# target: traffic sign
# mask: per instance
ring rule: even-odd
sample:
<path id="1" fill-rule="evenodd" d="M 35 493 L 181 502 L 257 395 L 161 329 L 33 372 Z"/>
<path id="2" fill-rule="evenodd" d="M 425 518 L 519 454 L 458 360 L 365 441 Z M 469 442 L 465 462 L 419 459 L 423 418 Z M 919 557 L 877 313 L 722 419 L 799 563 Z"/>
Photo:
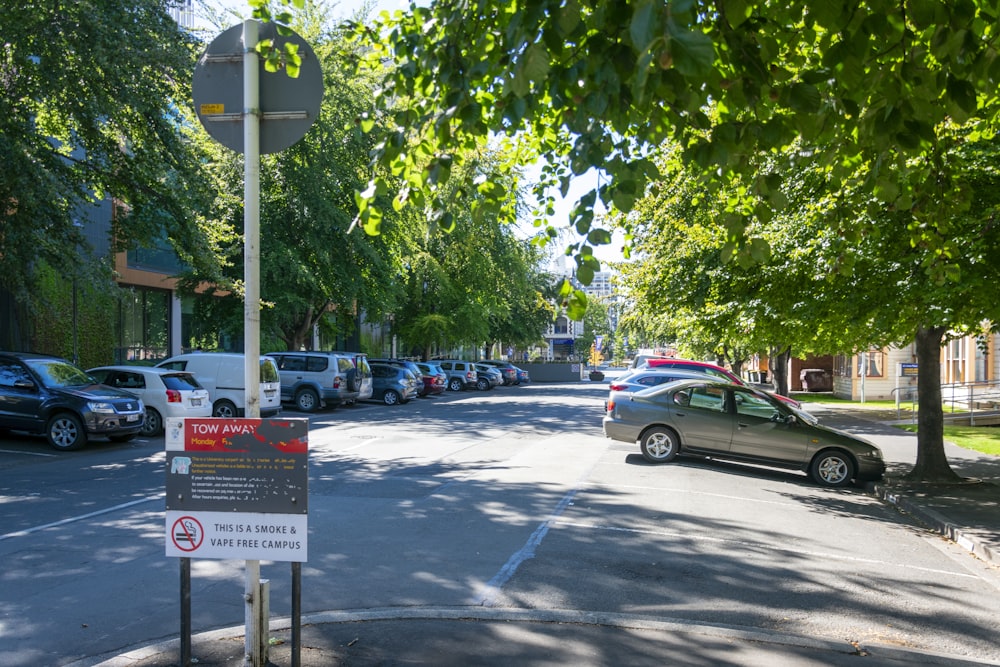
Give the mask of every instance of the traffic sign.
<path id="1" fill-rule="evenodd" d="M 254 52 L 250 56 L 259 58 L 260 154 L 275 153 L 291 146 L 304 136 L 318 116 L 324 90 L 321 67 L 311 47 L 297 34 L 278 36 L 275 23 L 259 24 L 259 39 L 279 43 L 290 42 L 297 45 L 302 61 L 299 76 L 295 79 L 283 72 L 265 73 L 263 60 Z M 210 135 L 225 146 L 239 153 L 244 153 L 244 71 L 243 23 L 226 30 L 213 40 L 196 65 L 192 85 L 195 109 L 200 121 Z"/>

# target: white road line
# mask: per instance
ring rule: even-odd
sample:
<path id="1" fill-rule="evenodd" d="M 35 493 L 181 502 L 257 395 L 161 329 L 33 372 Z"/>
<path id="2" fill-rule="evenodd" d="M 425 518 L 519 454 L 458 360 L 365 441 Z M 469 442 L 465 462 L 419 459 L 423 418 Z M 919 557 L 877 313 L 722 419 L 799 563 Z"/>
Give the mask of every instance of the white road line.
<path id="1" fill-rule="evenodd" d="M 0 541 L 12 538 L 25 536 L 35 532 L 83 520 L 113 512 L 147 502 L 164 499 L 165 494 L 160 494 L 118 505 L 93 512 L 83 515 L 68 518 L 55 522 L 1 535 L 0 536 Z"/>
<path id="2" fill-rule="evenodd" d="M 686 488 L 656 487 L 652 486 L 631 485 L 609 484 L 605 483 L 593 482 L 591 486 L 609 487 L 609 488 L 672 493 L 679 493 L 704 496 L 730 500 L 782 506 L 796 508 L 801 508 L 803 504 L 792 502 L 750 498 L 745 496 L 737 496 L 699 491 Z"/>
<path id="3" fill-rule="evenodd" d="M 555 517 L 555 522 L 560 526 L 588 529 L 598 531 L 618 532 L 651 535 L 659 537 L 674 537 L 692 541 L 712 542 L 722 544 L 731 544 L 758 549 L 764 547 L 771 551 L 777 550 L 795 554 L 841 561 L 883 565 L 893 567 L 946 575 L 961 578 L 978 579 L 977 575 L 960 573 L 953 571 L 922 567 L 902 564 L 898 562 L 888 562 L 880 560 L 801 550 L 784 547 L 770 543 L 761 543 L 749 541 L 698 535 L 685 531 L 669 531 L 628 528 L 559 520 Z"/>
<path id="4" fill-rule="evenodd" d="M 19 454 L 34 456 L 51 457 L 55 457 L 59 455 L 52 453 L 45 453 L 25 451 L 15 450 L 0 450 L 0 453 Z"/>

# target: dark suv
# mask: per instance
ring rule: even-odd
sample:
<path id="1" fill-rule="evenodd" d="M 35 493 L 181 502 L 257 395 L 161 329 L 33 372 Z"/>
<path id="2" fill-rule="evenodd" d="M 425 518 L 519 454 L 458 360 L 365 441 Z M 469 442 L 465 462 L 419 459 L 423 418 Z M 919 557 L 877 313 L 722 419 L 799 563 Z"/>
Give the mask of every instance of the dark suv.
<path id="1" fill-rule="evenodd" d="M 6 429 L 45 434 L 51 447 L 62 450 L 75 450 L 84 447 L 89 435 L 104 436 L 120 442 L 132 439 L 143 427 L 145 410 L 142 401 L 130 393 L 97 383 L 95 379 L 66 360 L 51 356 L 16 352 L 0 352 L 0 430 Z"/>

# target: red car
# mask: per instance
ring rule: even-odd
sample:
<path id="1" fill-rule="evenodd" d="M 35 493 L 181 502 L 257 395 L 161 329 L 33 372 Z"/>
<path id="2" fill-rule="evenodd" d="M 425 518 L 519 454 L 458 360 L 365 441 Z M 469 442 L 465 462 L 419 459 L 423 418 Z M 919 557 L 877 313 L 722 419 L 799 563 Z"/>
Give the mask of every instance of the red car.
<path id="1" fill-rule="evenodd" d="M 435 364 L 431 363 L 416 363 L 422 374 L 423 386 L 420 396 L 426 396 L 444 393 L 447 388 L 447 376 L 441 368 Z"/>
<path id="2" fill-rule="evenodd" d="M 727 382 L 742 386 L 750 386 L 749 384 L 727 369 L 711 363 L 691 360 L 668 358 L 651 358 L 646 361 L 646 367 L 651 368 L 662 368 L 685 369 L 717 377 Z M 797 408 L 801 407 L 801 403 L 794 399 L 771 392 L 767 392 L 776 398 Z"/>

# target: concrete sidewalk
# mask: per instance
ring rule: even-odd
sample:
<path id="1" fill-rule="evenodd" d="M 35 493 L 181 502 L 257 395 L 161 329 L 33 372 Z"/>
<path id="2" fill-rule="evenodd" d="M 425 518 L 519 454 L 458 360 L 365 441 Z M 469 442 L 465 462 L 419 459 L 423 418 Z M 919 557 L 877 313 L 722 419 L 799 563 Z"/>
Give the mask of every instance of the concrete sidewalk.
<path id="1" fill-rule="evenodd" d="M 971 661 L 958 657 L 878 645 L 866 646 L 731 626 L 692 623 L 681 620 L 560 610 L 505 610 L 480 607 L 410 608 L 329 612 L 304 616 L 299 664 L 303 667 L 420 665 L 506 667 L 510 665 L 573 665 L 584 667 L 610 665 L 768 665 L 772 667 L 854 665 L 866 657 L 872 665 L 996 665 L 1000 663 Z M 946 445 L 948 460 L 959 476 L 976 479 L 960 485 L 925 485 L 906 483 L 900 477 L 912 468 L 916 452 L 916 438 L 885 422 L 895 416 L 854 406 L 811 404 L 804 406 L 824 423 L 864 436 L 882 447 L 889 468 L 885 480 L 867 485 L 868 490 L 996 567 L 1000 565 L 1000 459 Z M 244 663 L 243 626 L 196 635 L 193 639 L 194 665 L 218 667 L 241 667 Z M 179 643 L 176 639 L 111 656 L 98 656 L 75 663 L 70 667 L 169 667 L 179 664 Z M 286 618 L 271 621 L 270 665 L 292 667 L 290 624 Z"/>

